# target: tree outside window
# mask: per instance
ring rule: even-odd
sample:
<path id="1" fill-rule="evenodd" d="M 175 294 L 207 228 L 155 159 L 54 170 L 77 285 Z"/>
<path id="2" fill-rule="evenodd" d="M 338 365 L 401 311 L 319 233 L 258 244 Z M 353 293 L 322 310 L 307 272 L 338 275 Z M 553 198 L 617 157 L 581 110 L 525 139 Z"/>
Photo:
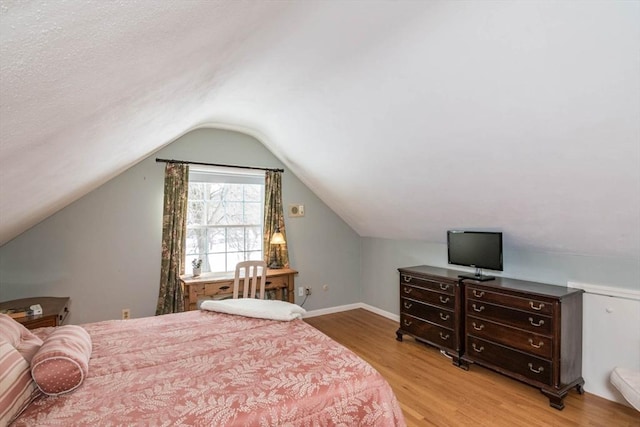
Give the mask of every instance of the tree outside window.
<path id="1" fill-rule="evenodd" d="M 202 259 L 202 273 L 235 271 L 235 265 L 242 260 L 262 260 L 262 239 L 264 203 L 264 174 L 218 172 L 210 169 L 204 170 L 196 169 L 190 172 L 189 185 L 185 266 L 188 273 L 193 259 Z"/>

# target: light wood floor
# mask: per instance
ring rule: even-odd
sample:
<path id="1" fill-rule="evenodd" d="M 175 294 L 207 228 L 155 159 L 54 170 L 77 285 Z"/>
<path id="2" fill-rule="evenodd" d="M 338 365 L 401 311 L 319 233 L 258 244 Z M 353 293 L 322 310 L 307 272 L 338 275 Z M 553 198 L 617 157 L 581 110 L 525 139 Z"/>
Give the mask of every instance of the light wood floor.
<path id="1" fill-rule="evenodd" d="M 580 395 L 573 389 L 564 400 L 565 408 L 561 411 L 551 408 L 547 399 L 539 390 L 476 365 L 471 365 L 468 372 L 454 366 L 436 349 L 422 344 L 407 336 L 399 343 L 395 338 L 396 322 L 362 309 L 349 311 L 310 318 L 304 320 L 358 354 L 378 370 L 387 380 L 394 390 L 401 406 L 408 426 L 464 426 L 468 425 L 497 427 L 504 426 L 640 426 L 640 413 L 631 408 L 588 393 Z"/>

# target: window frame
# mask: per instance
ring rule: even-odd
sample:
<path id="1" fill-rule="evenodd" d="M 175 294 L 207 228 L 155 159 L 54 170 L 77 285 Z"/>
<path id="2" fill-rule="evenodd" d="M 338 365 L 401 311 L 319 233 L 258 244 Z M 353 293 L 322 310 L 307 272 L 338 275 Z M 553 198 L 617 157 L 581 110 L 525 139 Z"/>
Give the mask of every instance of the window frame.
<path id="1" fill-rule="evenodd" d="M 202 268 L 202 273 L 223 273 L 234 271 L 236 263 L 243 260 L 262 260 L 264 256 L 262 241 L 264 229 L 265 177 L 264 172 L 250 169 L 217 167 L 218 166 L 191 166 L 189 172 L 189 186 L 184 258 L 185 266 L 185 272 L 192 271 L 191 260 L 196 259 L 203 259 Z M 210 198 L 214 193 L 208 192 L 203 188 L 202 194 L 203 198 L 192 198 L 192 186 L 197 184 L 248 185 L 259 185 L 258 198 L 248 200 L 246 188 L 242 188 L 242 200 L 226 199 L 224 195 L 222 199 L 214 200 Z M 240 203 L 242 220 L 236 223 L 209 223 L 214 218 L 208 210 L 214 203 L 218 203 L 216 210 L 222 208 L 221 218 L 225 222 L 234 215 L 225 210 L 234 211 L 229 205 Z M 247 222 L 247 205 L 260 203 L 258 218 L 259 223 Z M 194 203 L 201 203 L 203 207 L 199 219 L 194 221 L 191 210 Z M 233 238 L 228 234 L 235 229 L 242 229 L 241 243 L 233 242 Z M 212 243 L 216 238 L 225 244 L 223 250 L 216 250 L 212 248 Z M 204 237 L 193 237 L 192 230 L 205 230 Z M 224 237 L 214 237 L 223 230 Z M 195 250 L 190 242 L 196 239 Z M 234 244 L 238 244 L 237 250 L 230 248 Z M 220 263 L 224 263 L 224 270 L 219 268 Z M 204 251 L 200 246 L 202 242 L 204 238 Z M 202 224 L 193 224 L 202 220 Z M 224 261 L 220 261 L 222 254 Z M 254 219 L 256 214 L 254 206 Z M 230 186 L 227 191 L 232 191 Z M 237 216 L 240 211 L 236 211 Z"/>

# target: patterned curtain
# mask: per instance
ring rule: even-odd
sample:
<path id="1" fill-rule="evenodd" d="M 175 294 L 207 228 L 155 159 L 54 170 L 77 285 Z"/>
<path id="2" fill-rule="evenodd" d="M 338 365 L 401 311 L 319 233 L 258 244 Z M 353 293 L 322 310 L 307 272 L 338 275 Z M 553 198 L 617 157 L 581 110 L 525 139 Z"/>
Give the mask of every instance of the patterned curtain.
<path id="1" fill-rule="evenodd" d="M 272 255 L 282 265 L 287 269 L 289 266 L 289 261 L 287 245 L 279 245 L 281 250 L 276 250 L 270 243 L 271 236 L 279 229 L 286 241 L 286 234 L 284 220 L 282 201 L 282 195 L 281 172 L 273 171 L 265 171 L 265 203 L 264 224 L 263 247 L 264 259 L 268 266 L 272 260 Z"/>
<path id="2" fill-rule="evenodd" d="M 162 253 L 160 287 L 156 311 L 156 315 L 180 312 L 184 311 L 184 304 L 183 293 L 180 281 L 180 275 L 185 273 L 183 264 L 185 247 L 189 168 L 187 164 L 167 163 L 165 168 L 162 246 Z"/>

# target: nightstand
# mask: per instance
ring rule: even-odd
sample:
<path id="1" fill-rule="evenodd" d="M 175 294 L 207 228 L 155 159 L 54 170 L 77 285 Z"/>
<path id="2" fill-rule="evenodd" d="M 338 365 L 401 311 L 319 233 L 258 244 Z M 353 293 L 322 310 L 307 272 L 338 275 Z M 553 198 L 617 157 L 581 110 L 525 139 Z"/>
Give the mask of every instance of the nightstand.
<path id="1" fill-rule="evenodd" d="M 34 329 L 42 327 L 59 326 L 64 323 L 69 313 L 69 306 L 70 298 L 66 297 L 36 297 L 0 302 L 0 310 L 5 309 L 28 307 L 35 304 L 40 304 L 43 310 L 42 315 L 27 316 L 14 319 L 29 329 Z"/>

